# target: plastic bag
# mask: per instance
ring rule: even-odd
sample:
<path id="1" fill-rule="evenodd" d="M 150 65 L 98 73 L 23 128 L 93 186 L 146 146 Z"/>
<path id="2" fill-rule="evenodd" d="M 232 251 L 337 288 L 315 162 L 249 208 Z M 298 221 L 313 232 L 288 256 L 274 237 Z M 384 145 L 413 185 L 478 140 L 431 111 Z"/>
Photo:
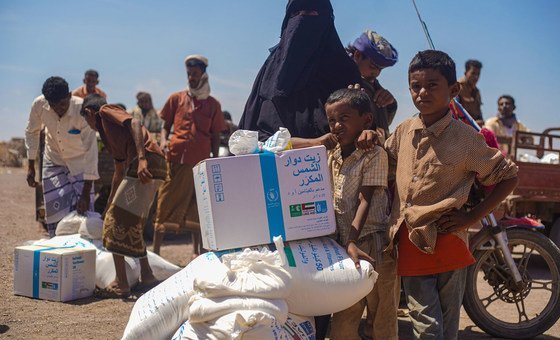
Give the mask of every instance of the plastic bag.
<path id="1" fill-rule="evenodd" d="M 228 142 L 229 150 L 232 154 L 237 155 L 243 155 L 255 153 L 259 151 L 258 132 L 254 131 L 246 130 L 238 130 L 233 132 Z"/>
<path id="2" fill-rule="evenodd" d="M 77 211 L 72 211 L 67 215 L 59 221 L 55 233 L 56 236 L 68 235 L 77 234 L 81 224 L 85 221 L 86 217 L 78 214 Z"/>
<path id="3" fill-rule="evenodd" d="M 278 131 L 272 136 L 268 138 L 265 142 L 262 147 L 263 150 L 275 153 L 281 152 L 292 148 L 290 140 L 291 135 L 288 129 L 281 126 Z"/>

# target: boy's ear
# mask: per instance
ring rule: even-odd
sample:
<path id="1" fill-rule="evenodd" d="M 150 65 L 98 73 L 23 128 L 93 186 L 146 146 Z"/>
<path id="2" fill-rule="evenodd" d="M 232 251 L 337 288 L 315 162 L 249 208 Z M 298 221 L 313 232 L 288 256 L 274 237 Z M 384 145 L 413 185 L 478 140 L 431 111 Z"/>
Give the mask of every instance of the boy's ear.
<path id="1" fill-rule="evenodd" d="M 460 84 L 457 82 L 454 83 L 454 84 L 450 86 L 450 97 L 452 98 L 456 97 L 459 93 L 460 89 Z"/>

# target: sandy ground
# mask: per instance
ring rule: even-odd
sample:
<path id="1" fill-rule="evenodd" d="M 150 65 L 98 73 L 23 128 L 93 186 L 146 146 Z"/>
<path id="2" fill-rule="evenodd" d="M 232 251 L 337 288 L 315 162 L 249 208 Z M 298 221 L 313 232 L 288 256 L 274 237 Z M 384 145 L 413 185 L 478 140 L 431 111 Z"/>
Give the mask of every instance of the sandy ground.
<path id="1" fill-rule="evenodd" d="M 0 338 L 25 339 L 117 339 L 121 337 L 135 300 L 100 300 L 93 297 L 67 303 L 62 303 L 39 300 L 13 295 L 13 248 L 27 240 L 39 239 L 45 236 L 37 226 L 34 220 L 34 191 L 26 186 L 24 170 L 0 168 L 0 259 L 0 300 Z M 184 237 L 176 240 L 163 242 L 162 256 L 174 263 L 185 266 L 193 250 Z M 461 318 L 459 339 L 491 339 L 475 326 L 463 311 Z M 411 339 L 411 327 L 408 318 L 400 318 L 399 323 L 400 339 Z M 539 339 L 551 339 L 560 337 L 560 325 L 558 323 Z"/>

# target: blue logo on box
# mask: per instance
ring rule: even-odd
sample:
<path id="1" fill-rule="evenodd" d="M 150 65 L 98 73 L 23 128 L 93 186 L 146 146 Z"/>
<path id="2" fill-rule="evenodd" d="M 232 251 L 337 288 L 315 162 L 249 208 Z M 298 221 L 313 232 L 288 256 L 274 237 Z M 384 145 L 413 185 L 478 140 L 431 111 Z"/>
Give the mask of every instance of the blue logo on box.
<path id="1" fill-rule="evenodd" d="M 217 193 L 215 194 L 216 202 L 223 202 L 225 199 L 224 194 L 222 193 Z"/>
<path id="2" fill-rule="evenodd" d="M 327 211 L 328 210 L 326 201 L 318 201 L 316 202 L 315 203 L 315 210 L 317 214 L 322 213 L 326 213 Z"/>
<path id="3" fill-rule="evenodd" d="M 215 164 L 211 166 L 211 170 L 213 174 L 216 174 L 221 173 L 221 169 L 219 164 Z"/>
<path id="4" fill-rule="evenodd" d="M 223 185 L 220 183 L 216 183 L 218 184 L 214 184 L 214 191 L 217 192 L 223 192 Z"/>
<path id="5" fill-rule="evenodd" d="M 213 181 L 216 183 L 221 183 L 222 181 L 222 175 L 220 174 L 213 174 Z"/>

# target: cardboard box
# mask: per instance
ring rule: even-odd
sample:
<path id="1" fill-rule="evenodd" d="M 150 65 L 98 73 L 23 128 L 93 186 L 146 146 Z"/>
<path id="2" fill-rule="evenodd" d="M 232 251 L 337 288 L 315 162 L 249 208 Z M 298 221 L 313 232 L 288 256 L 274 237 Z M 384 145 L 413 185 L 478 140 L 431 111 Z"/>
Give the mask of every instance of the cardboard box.
<path id="1" fill-rule="evenodd" d="M 36 298 L 57 301 L 68 301 L 91 296 L 95 288 L 95 274 L 96 250 L 71 247 L 54 247 L 33 245 L 16 247 L 14 253 L 14 294 Z"/>
<path id="2" fill-rule="evenodd" d="M 281 154 L 266 153 L 229 157 L 208 159 L 198 164 L 193 168 L 196 194 L 204 248 L 214 250 L 220 250 L 271 243 L 274 236 L 282 236 L 285 241 L 316 237 L 335 233 L 336 225 L 332 201 L 332 186 L 327 161 L 326 148 L 318 147 L 286 151 Z"/>

